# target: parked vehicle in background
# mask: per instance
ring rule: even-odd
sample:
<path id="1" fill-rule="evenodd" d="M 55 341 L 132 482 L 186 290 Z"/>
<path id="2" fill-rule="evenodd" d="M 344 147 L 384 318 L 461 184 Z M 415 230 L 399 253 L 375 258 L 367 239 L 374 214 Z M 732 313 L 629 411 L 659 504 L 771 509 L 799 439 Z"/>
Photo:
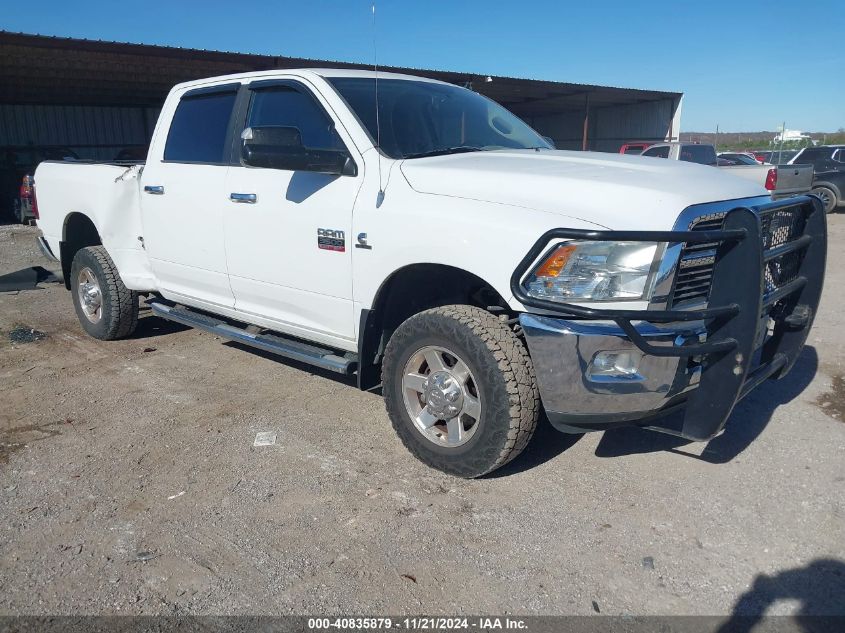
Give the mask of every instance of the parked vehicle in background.
<path id="1" fill-rule="evenodd" d="M 713 166 L 718 165 L 718 158 L 713 145 L 705 144 L 678 142 L 655 143 L 642 153 L 642 156 L 649 157 L 656 157 Z"/>
<path id="2" fill-rule="evenodd" d="M 641 154 L 647 148 L 655 142 L 633 141 L 622 145 L 619 151 L 620 154 L 637 155 Z"/>
<path id="3" fill-rule="evenodd" d="M 411 453 L 430 466 L 455 475 L 475 478 L 506 464 L 526 447 L 543 409 L 552 425 L 565 432 L 599 431 L 623 424 L 647 426 L 694 440 L 710 439 L 721 431 L 736 402 L 767 379 L 787 374 L 802 350 L 821 296 L 826 252 L 826 219 L 815 197 L 772 202 L 760 186 L 699 165 L 612 154 L 553 150 L 533 129 L 498 104 L 470 90 L 428 79 L 382 73 L 366 71 L 285 69 L 206 79 L 175 86 L 164 102 L 145 165 L 42 162 L 35 175 L 44 250 L 57 254 L 82 328 L 92 337 L 108 340 L 129 336 L 138 324 L 139 294 L 146 294 L 153 314 L 276 354 L 357 378 L 360 389 L 381 387 L 392 426 Z M 332 424 L 333 406 L 325 402 L 321 423 Z M 684 409 L 684 420 L 654 418 Z"/>
<path id="4" fill-rule="evenodd" d="M 831 213 L 839 207 L 845 206 L 845 170 L 827 170 L 829 171 L 816 172 L 812 188 L 811 193 L 819 196 L 823 203 L 826 212 Z"/>
<path id="5" fill-rule="evenodd" d="M 774 151 L 762 151 L 754 152 L 754 157 L 759 161 L 765 164 L 771 164 L 778 165 L 787 164 L 799 152 L 796 150 L 776 150 Z"/>
<path id="6" fill-rule="evenodd" d="M 845 205 L 845 145 L 829 145 L 802 149 L 792 160 L 791 163 L 808 163 L 814 165 L 815 173 L 812 188 L 812 193 L 818 195 L 822 200 L 827 212 L 832 212 L 838 207 Z"/>
<path id="7" fill-rule="evenodd" d="M 734 164 L 749 165 L 759 165 L 763 163 L 757 160 L 752 154 L 729 152 L 721 152 L 716 155 L 725 160 L 730 161 Z"/>
<path id="8" fill-rule="evenodd" d="M 774 153 L 773 157 L 772 164 L 780 165 L 789 164 L 790 162 L 798 152 L 795 150 L 781 150 Z"/>
<path id="9" fill-rule="evenodd" d="M 822 146 L 804 148 L 798 151 L 796 155 L 789 160 L 789 164 L 812 164 L 818 169 L 822 170 L 837 169 L 845 169 L 845 145 L 828 145 Z"/>
<path id="10" fill-rule="evenodd" d="M 73 151 L 65 147 L 7 147 L 2 150 L 0 166 L 0 217 L 5 216 L 18 222 L 27 224 L 33 218 L 31 201 L 26 197 L 27 190 L 25 180 L 26 175 L 31 177 L 39 163 L 46 160 L 78 160 L 79 156 Z"/>
<path id="11" fill-rule="evenodd" d="M 38 219 L 37 203 L 34 194 L 34 177 L 29 174 L 23 176 L 19 191 L 19 195 L 14 204 L 14 215 L 16 220 L 23 224 L 28 224 L 31 219 Z"/>
<path id="12" fill-rule="evenodd" d="M 717 156 L 713 145 L 692 143 L 672 142 L 653 145 L 643 152 L 642 157 L 656 157 L 715 166 L 735 176 L 758 183 L 771 193 L 773 200 L 810 192 L 813 180 L 813 167 L 809 165 L 773 166 L 756 164 L 752 165 L 739 164 Z"/>

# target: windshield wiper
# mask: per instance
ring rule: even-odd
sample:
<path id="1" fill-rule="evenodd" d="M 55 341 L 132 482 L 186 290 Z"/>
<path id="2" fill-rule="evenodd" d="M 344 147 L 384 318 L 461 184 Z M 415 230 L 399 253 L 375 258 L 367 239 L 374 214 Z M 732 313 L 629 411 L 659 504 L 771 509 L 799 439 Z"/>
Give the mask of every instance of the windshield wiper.
<path id="1" fill-rule="evenodd" d="M 452 154 L 463 153 L 478 151 L 483 151 L 483 148 L 474 146 L 456 146 L 454 147 L 442 148 L 416 153 L 409 154 L 404 156 L 405 159 L 410 159 L 436 156 Z"/>

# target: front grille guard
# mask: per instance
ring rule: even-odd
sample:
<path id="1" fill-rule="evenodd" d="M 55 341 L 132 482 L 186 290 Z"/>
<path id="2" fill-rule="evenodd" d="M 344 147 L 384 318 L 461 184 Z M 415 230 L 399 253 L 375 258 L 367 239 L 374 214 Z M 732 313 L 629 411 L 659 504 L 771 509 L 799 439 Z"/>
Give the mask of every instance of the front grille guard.
<path id="1" fill-rule="evenodd" d="M 552 229 L 540 238 L 519 264 L 511 278 L 511 289 L 515 298 L 527 307 L 536 308 L 569 318 L 614 321 L 640 350 L 647 354 L 665 357 L 700 357 L 701 375 L 698 388 L 689 394 L 682 429 L 650 427 L 694 440 L 706 440 L 719 433 L 737 401 L 766 379 L 785 375 L 795 362 L 806 340 L 821 296 L 827 245 L 826 220 L 822 205 L 817 198 L 804 196 L 751 206 L 739 207 L 727 212 L 721 230 L 687 231 L 603 231 Z M 713 242 L 718 243 L 707 308 L 692 310 L 633 310 L 596 308 L 539 299 L 529 296 L 522 282 L 532 266 L 553 240 L 574 239 L 601 241 L 641 241 L 691 244 Z M 656 323 L 703 321 L 707 332 L 705 342 L 661 347 L 652 345 L 638 332 L 632 321 Z M 792 240 L 766 250 L 760 220 L 788 208 L 804 214 L 803 235 L 794 235 Z M 800 265 L 787 283 L 766 293 L 766 273 L 771 262 L 791 254 L 800 254 Z M 768 328 L 770 316 L 775 322 L 770 336 L 761 337 L 761 328 Z"/>

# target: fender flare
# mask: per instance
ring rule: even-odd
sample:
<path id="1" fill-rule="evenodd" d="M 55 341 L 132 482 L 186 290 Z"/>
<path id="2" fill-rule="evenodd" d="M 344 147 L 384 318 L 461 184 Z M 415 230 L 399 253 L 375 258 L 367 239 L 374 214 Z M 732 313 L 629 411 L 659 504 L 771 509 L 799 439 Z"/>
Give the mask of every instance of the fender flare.
<path id="1" fill-rule="evenodd" d="M 449 265 L 419 262 L 402 266 L 385 276 L 374 296 L 370 307 L 361 309 L 358 327 L 358 387 L 362 390 L 370 389 L 380 384 L 380 365 L 376 361 L 385 342 L 383 336 L 386 329 L 385 319 L 393 282 L 416 267 L 425 266 L 434 266 L 445 269 L 441 272 L 457 274 L 476 282 L 483 288 L 495 293 L 495 298 L 504 307 L 508 305 L 507 300 L 489 281 L 465 269 Z"/>
<path id="2" fill-rule="evenodd" d="M 62 223 L 61 239 L 59 243 L 59 259 L 61 264 L 65 287 L 69 290 L 71 289 L 70 274 L 73 258 L 77 251 L 84 247 L 102 245 L 102 239 L 99 230 L 90 215 L 84 212 L 72 211 L 67 213 Z M 78 235 L 68 235 L 69 225 L 80 221 L 80 231 L 85 231 Z"/>

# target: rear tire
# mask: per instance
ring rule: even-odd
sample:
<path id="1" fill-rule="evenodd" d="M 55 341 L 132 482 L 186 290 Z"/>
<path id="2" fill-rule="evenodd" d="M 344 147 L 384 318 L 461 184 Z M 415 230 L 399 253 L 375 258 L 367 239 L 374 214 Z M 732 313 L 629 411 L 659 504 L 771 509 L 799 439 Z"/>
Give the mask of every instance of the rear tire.
<path id="1" fill-rule="evenodd" d="M 102 340 L 113 340 L 125 337 L 133 333 L 137 325 L 139 308 L 138 293 L 128 289 L 123 283 L 111 258 L 103 246 L 81 248 L 75 255 L 71 267 L 70 285 L 75 309 L 81 325 L 90 336 Z"/>
<path id="2" fill-rule="evenodd" d="M 835 210 L 839 203 L 835 192 L 831 188 L 824 186 L 817 186 L 812 189 L 810 193 L 818 196 L 822 201 L 825 213 L 830 213 Z"/>
<path id="3" fill-rule="evenodd" d="M 386 348 L 382 368 L 383 389 L 387 411 L 396 432 L 410 452 L 428 466 L 450 474 L 468 478 L 481 476 L 506 464 L 524 449 L 535 430 L 540 410 L 540 399 L 532 362 L 523 343 L 506 324 L 487 311 L 467 305 L 453 305 L 431 309 L 414 315 L 401 324 L 391 337 Z"/>

